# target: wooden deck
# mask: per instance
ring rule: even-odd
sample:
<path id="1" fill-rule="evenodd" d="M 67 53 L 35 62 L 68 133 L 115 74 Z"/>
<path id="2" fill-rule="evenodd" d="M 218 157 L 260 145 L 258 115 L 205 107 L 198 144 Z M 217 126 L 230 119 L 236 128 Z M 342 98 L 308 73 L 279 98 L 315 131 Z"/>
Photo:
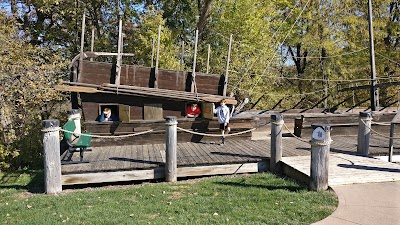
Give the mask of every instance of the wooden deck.
<path id="1" fill-rule="evenodd" d="M 84 158 L 90 161 L 89 163 L 62 165 L 63 185 L 71 184 L 105 182 L 129 180 L 141 180 L 162 178 L 164 176 L 165 144 L 152 144 L 150 145 L 139 145 L 96 147 L 90 152 L 85 153 Z M 237 140 L 233 137 L 229 137 L 224 146 L 211 142 L 194 143 L 190 142 L 184 143 L 178 143 L 177 155 L 178 177 L 199 176 L 204 175 L 242 173 L 267 171 L 270 154 L 270 140 L 255 141 L 249 140 Z M 341 177 L 341 171 L 351 171 L 351 175 L 358 171 L 362 171 L 360 166 L 365 164 L 360 162 L 358 168 L 353 168 L 341 161 L 336 163 L 335 159 L 356 162 L 363 158 L 367 159 L 366 170 L 373 167 L 374 162 L 377 168 L 389 168 L 377 163 L 384 163 L 384 162 L 364 157 L 355 156 L 357 136 L 332 136 L 333 142 L 331 146 L 331 154 L 337 154 L 337 157 L 331 157 L 331 162 L 336 165 L 343 164 L 342 170 L 329 173 L 333 176 Z M 283 152 L 284 162 L 306 174 L 307 164 L 309 169 L 310 151 L 310 144 L 292 137 L 283 137 Z M 370 155 L 387 155 L 389 142 L 379 136 L 372 136 L 370 146 Z M 394 152 L 399 155 L 400 140 L 396 140 Z M 400 168 L 388 169 L 388 170 L 400 177 Z M 78 161 L 78 153 L 72 157 L 73 161 Z M 379 171 L 384 173 L 387 171 Z"/>

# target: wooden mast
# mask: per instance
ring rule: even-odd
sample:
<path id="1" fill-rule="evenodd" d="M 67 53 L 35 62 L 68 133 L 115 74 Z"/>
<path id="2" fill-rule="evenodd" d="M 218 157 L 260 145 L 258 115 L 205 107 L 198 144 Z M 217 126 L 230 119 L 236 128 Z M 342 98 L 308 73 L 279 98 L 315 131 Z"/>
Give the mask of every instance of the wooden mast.
<path id="1" fill-rule="evenodd" d="M 231 51 L 232 37 L 233 37 L 232 34 L 230 36 L 228 52 L 226 68 L 225 74 L 225 78 L 223 92 L 223 96 L 226 96 L 227 88 L 228 78 L 228 74 L 230 58 Z"/>
<path id="2" fill-rule="evenodd" d="M 120 84 L 121 65 L 122 57 L 121 53 L 122 43 L 122 21 L 120 18 L 119 23 L 119 30 L 118 47 L 117 58 L 116 73 L 115 84 L 118 85 Z"/>
<path id="3" fill-rule="evenodd" d="M 193 60 L 192 75 L 191 92 L 197 92 L 197 90 L 195 78 L 196 62 L 197 50 L 198 34 L 198 30 L 196 30 L 195 41 L 194 57 Z"/>
<path id="4" fill-rule="evenodd" d="M 158 30 L 158 36 L 157 45 L 156 58 L 155 73 L 154 88 L 158 88 L 158 75 L 159 59 L 160 42 L 161 30 L 161 25 L 159 25 Z"/>

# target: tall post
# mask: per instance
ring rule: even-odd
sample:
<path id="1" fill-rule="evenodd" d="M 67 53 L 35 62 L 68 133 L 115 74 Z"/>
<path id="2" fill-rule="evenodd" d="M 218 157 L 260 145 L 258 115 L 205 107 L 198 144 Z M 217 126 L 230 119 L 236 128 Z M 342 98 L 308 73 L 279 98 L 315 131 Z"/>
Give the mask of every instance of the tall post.
<path id="1" fill-rule="evenodd" d="M 62 191 L 61 174 L 60 144 L 59 133 L 59 124 L 60 124 L 58 120 L 43 120 L 42 123 L 43 138 L 44 160 L 44 168 L 45 192 L 48 194 L 54 194 L 58 193 Z"/>
<path id="2" fill-rule="evenodd" d="M 311 190 L 316 191 L 327 190 L 328 186 L 328 179 L 329 159 L 330 145 L 331 141 L 330 133 L 331 127 L 328 125 L 312 125 L 313 130 L 312 137 L 310 142 L 311 146 L 311 166 L 310 175 L 311 179 L 310 188 Z"/>
<path id="3" fill-rule="evenodd" d="M 283 115 L 281 114 L 275 114 L 271 115 L 271 150 L 270 167 L 270 171 L 274 173 L 280 173 L 281 169 L 279 163 L 281 161 L 282 157 L 282 127 L 284 122 L 283 119 Z"/>
<path id="4" fill-rule="evenodd" d="M 151 68 L 153 68 L 154 64 L 154 50 L 155 44 L 155 40 L 153 37 L 152 42 L 152 48 L 151 63 Z"/>
<path id="5" fill-rule="evenodd" d="M 197 53 L 198 34 L 198 30 L 196 30 L 195 41 L 194 57 L 193 60 L 192 75 L 191 92 L 195 92 L 196 85 L 195 82 L 196 82 L 195 79 L 196 61 Z M 196 91 L 197 93 L 197 90 Z"/>
<path id="6" fill-rule="evenodd" d="M 208 48 L 207 61 L 207 67 L 206 72 L 208 75 L 209 71 L 209 67 L 210 55 L 210 44 L 208 44 Z"/>
<path id="7" fill-rule="evenodd" d="M 370 46 L 370 51 L 371 81 L 370 96 L 371 106 L 371 110 L 373 111 L 377 111 L 379 107 L 379 93 L 378 89 L 376 85 L 377 84 L 376 77 L 375 61 L 374 44 L 373 28 L 372 13 L 372 0 L 368 0 L 368 18 L 369 26 Z"/>
<path id="8" fill-rule="evenodd" d="M 358 138 L 357 153 L 367 156 L 368 156 L 369 150 L 370 135 L 371 129 L 371 125 L 372 117 L 370 112 L 360 112 L 359 115 L 359 119 Z"/>
<path id="9" fill-rule="evenodd" d="M 181 52 L 180 67 L 180 71 L 183 71 L 184 69 L 184 57 L 185 51 L 184 42 L 182 39 L 181 46 Z"/>
<path id="10" fill-rule="evenodd" d="M 394 122 L 391 122 L 390 129 L 390 134 L 389 145 L 388 162 L 392 162 L 393 160 L 393 145 L 394 143 L 393 138 L 394 134 L 395 124 Z"/>
<path id="11" fill-rule="evenodd" d="M 160 47 L 161 25 L 159 25 L 158 30 L 158 37 L 157 44 L 156 57 L 155 74 L 154 88 L 158 88 L 158 74 L 159 70 L 158 72 L 159 62 L 159 53 Z"/>
<path id="12" fill-rule="evenodd" d="M 94 52 L 94 42 L 95 38 L 94 37 L 95 33 L 95 29 L 93 28 L 92 27 L 91 38 L 91 52 Z M 93 58 L 90 58 L 90 61 L 93 61 Z"/>
<path id="13" fill-rule="evenodd" d="M 83 67 L 82 63 L 83 65 L 84 51 L 84 45 L 85 23 L 85 11 L 83 14 L 82 22 L 81 35 L 80 52 L 79 70 L 79 75 L 78 73 L 77 80 L 74 82 L 78 82 L 80 80 L 79 78 L 82 72 Z"/>
<path id="14" fill-rule="evenodd" d="M 177 123 L 177 118 L 174 116 L 167 116 L 166 119 L 166 126 L 167 124 L 166 133 L 166 153 L 165 174 L 165 178 L 167 182 L 176 182 L 177 180 Z"/>
<path id="15" fill-rule="evenodd" d="M 231 34 L 230 36 L 228 52 L 226 68 L 225 74 L 225 78 L 223 92 L 223 96 L 226 96 L 227 89 L 228 77 L 229 63 L 230 61 L 231 47 L 233 35 Z"/>
<path id="16" fill-rule="evenodd" d="M 122 54 L 121 56 L 122 42 L 122 21 L 120 18 L 119 23 L 119 28 L 118 45 L 117 60 L 116 71 L 117 69 L 116 74 L 115 83 L 116 85 L 120 85 L 120 80 L 121 68 Z"/>

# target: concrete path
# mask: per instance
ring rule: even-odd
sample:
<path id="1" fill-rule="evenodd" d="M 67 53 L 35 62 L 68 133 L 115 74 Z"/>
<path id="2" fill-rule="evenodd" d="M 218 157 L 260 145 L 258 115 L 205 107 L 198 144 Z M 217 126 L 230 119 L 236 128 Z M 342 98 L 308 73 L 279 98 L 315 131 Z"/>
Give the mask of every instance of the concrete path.
<path id="1" fill-rule="evenodd" d="M 333 214 L 321 221 L 314 223 L 316 225 L 352 225 L 356 224 L 369 225 L 400 225 L 400 181 L 395 182 L 375 183 L 345 185 L 339 186 L 334 186 L 333 189 L 337 194 L 339 201 L 339 206 Z"/>

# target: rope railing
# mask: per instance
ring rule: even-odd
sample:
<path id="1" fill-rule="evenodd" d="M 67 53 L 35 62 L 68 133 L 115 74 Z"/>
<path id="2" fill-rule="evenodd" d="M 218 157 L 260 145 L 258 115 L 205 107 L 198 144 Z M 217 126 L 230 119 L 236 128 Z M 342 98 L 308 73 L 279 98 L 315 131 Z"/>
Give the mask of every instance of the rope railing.
<path id="1" fill-rule="evenodd" d="M 189 130 L 179 127 L 177 127 L 177 129 L 185 132 L 198 135 L 214 137 L 223 137 L 223 136 L 225 137 L 238 135 L 254 131 L 255 130 L 257 129 L 255 128 L 249 129 L 241 132 L 233 133 L 224 135 L 220 134 L 210 134 L 198 132 Z"/>
<path id="2" fill-rule="evenodd" d="M 384 123 L 381 122 L 377 122 L 371 121 L 372 125 L 373 124 L 385 126 L 389 126 L 392 124 L 390 122 Z"/>
<path id="3" fill-rule="evenodd" d="M 400 137 L 393 137 L 387 136 L 383 134 L 382 134 L 368 126 L 367 125 L 364 120 L 361 120 L 362 122 L 365 126 L 366 127 L 371 131 L 379 136 L 389 139 L 400 139 Z"/>
<path id="4" fill-rule="evenodd" d="M 286 123 L 283 123 L 283 125 L 288 132 L 294 137 L 299 140 L 305 143 L 310 143 L 310 141 L 305 139 L 303 139 L 299 137 L 297 137 L 294 133 L 293 134 L 287 126 Z"/>
<path id="5" fill-rule="evenodd" d="M 93 138 L 110 138 L 108 139 L 117 138 L 124 138 L 128 137 L 137 136 L 149 133 L 154 131 L 153 129 L 146 131 L 135 133 L 128 134 L 124 135 L 116 135 L 110 136 L 104 135 L 106 136 L 98 135 L 89 134 L 81 133 L 77 133 L 60 128 L 59 130 L 65 132 L 70 133 L 74 135 L 83 136 L 89 136 Z"/>

